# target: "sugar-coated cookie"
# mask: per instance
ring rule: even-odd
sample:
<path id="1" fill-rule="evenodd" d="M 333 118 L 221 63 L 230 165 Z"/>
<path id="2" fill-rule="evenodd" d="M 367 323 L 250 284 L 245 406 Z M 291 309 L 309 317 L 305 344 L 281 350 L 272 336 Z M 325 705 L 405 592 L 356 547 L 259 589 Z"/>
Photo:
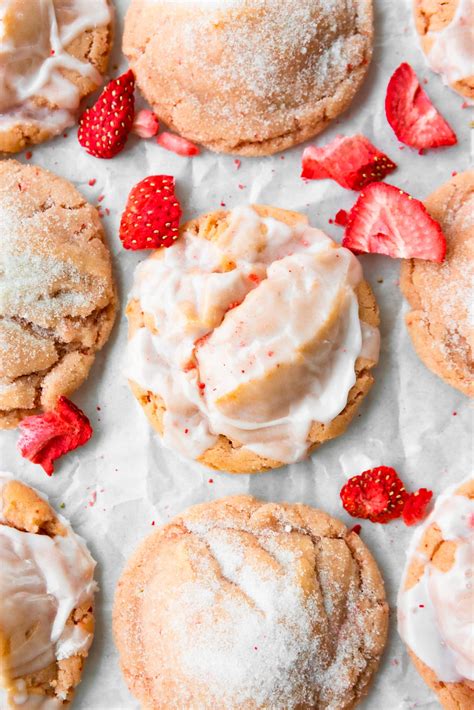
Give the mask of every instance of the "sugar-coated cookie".
<path id="1" fill-rule="evenodd" d="M 15 153 L 30 144 L 39 143 L 62 132 L 65 128 L 74 124 L 80 100 L 101 85 L 112 45 L 112 5 L 110 0 L 13 0 L 3 0 L 0 7 L 0 128 L 0 151 Z"/>
<path id="2" fill-rule="evenodd" d="M 406 316 L 406 321 L 415 349 L 426 366 L 448 383 L 469 396 L 474 396 L 474 333 L 473 318 L 474 296 L 473 290 L 474 268 L 474 171 L 470 171 L 455 176 L 431 195 L 425 202 L 428 211 L 442 226 L 447 242 L 446 260 L 441 264 L 422 260 L 407 260 L 402 264 L 400 286 L 412 309 Z"/>
<path id="3" fill-rule="evenodd" d="M 373 33 L 372 0 L 198 0 L 193 3 L 164 1 L 132 0 L 126 17 L 123 47 L 143 93 L 161 119 L 180 134 L 213 150 L 244 155 L 267 155 L 286 149 L 319 133 L 350 104 L 365 75 L 372 55 Z"/>
<path id="4" fill-rule="evenodd" d="M 168 249 L 162 248 L 138 266 L 127 310 L 130 336 L 125 370 L 135 394 L 166 446 L 210 467 L 236 473 L 254 473 L 302 459 L 320 444 L 343 433 L 373 383 L 371 371 L 379 355 L 378 308 L 356 257 L 308 224 L 307 218 L 297 213 L 261 206 L 242 206 L 230 212 L 220 211 L 199 217 L 183 227 L 179 239 Z"/>
<path id="5" fill-rule="evenodd" d="M 104 345 L 110 333 L 115 317 L 116 298 L 110 259 L 103 228 L 97 212 L 70 183 L 39 167 L 22 165 L 15 161 L 0 161 L 0 429 L 15 426 L 23 416 L 54 407 L 59 396 L 71 394 L 85 379 L 93 363 L 96 352 Z"/>
<path id="6" fill-rule="evenodd" d="M 82 674 L 83 666 L 93 639 L 94 627 L 94 595 L 97 586 L 93 579 L 95 564 L 82 539 L 74 533 L 67 521 L 55 512 L 37 492 L 7 474 L 0 473 L 0 707 L 4 710 L 57 710 L 68 707 Z"/>
<path id="7" fill-rule="evenodd" d="M 418 671 L 428 685 L 436 692 L 443 707 L 447 710 L 471 710 L 474 706 L 474 480 L 471 476 L 463 482 L 448 489 L 437 500 L 433 511 L 416 533 L 411 544 L 398 598 L 398 617 L 399 631 L 408 648 L 411 657 Z"/>
<path id="8" fill-rule="evenodd" d="M 474 0 L 414 0 L 415 23 L 428 64 L 432 70 L 440 75 L 444 82 L 460 94 L 474 100 Z"/>
<path id="9" fill-rule="evenodd" d="M 233 710 L 273 708 L 302 708 L 350 710 L 366 693 L 386 643 L 388 611 L 382 578 L 372 557 L 360 537 L 324 512 L 299 504 L 264 503 L 249 496 L 236 496 L 194 506 L 144 540 L 127 565 L 117 588 L 113 616 L 114 632 L 124 675 L 129 688 L 145 708 L 189 708 Z"/>

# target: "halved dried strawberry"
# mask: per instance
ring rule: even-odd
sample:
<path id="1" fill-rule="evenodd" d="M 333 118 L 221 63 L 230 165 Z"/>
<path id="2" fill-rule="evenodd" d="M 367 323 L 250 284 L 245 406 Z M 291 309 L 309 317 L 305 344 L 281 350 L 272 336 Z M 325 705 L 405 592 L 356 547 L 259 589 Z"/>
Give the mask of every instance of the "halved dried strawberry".
<path id="1" fill-rule="evenodd" d="M 79 122 L 78 137 L 79 142 L 89 154 L 102 159 L 110 159 L 122 151 L 132 127 L 134 118 L 134 97 L 135 79 L 133 73 L 129 70 L 118 78 L 109 82 L 95 104 L 84 112 Z"/>
<path id="2" fill-rule="evenodd" d="M 382 466 L 366 471 L 359 475 L 352 477 L 342 488 L 340 494 L 343 506 L 352 517 L 367 519 L 373 522 L 386 523 L 401 516 L 408 495 L 403 484 L 396 471 L 392 468 Z"/>
<path id="3" fill-rule="evenodd" d="M 131 191 L 121 220 L 120 235 L 124 248 L 134 250 L 167 247 L 172 245 L 179 235 L 179 224 L 182 212 L 180 204 L 174 192 L 175 184 L 174 177 L 165 175 L 147 177 L 136 185 Z"/>
<path id="4" fill-rule="evenodd" d="M 302 162 L 302 177 L 308 179 L 333 179 L 346 189 L 359 190 L 372 182 L 382 180 L 398 166 L 382 152 L 375 147 L 365 136 L 359 134 L 354 136 L 338 136 L 331 142 L 323 147 L 309 146 L 304 150 Z"/>
<path id="5" fill-rule="evenodd" d="M 175 134 L 165 131 L 158 136 L 157 143 L 162 147 L 181 156 L 190 157 L 197 156 L 200 152 L 200 148 L 187 139 Z"/>
<path id="6" fill-rule="evenodd" d="M 403 510 L 403 520 L 407 526 L 412 526 L 422 521 L 426 517 L 427 509 L 431 500 L 433 495 L 432 491 L 425 488 L 421 488 L 417 492 L 410 494 L 406 500 Z"/>
<path id="7" fill-rule="evenodd" d="M 457 138 L 454 132 L 442 115 L 438 112 L 421 86 L 417 76 L 412 67 L 407 63 L 402 63 L 395 71 L 388 84 L 385 105 L 387 119 L 398 139 L 407 145 L 421 150 L 457 144 Z"/>
<path id="8" fill-rule="evenodd" d="M 89 421 L 85 414 L 69 400 L 65 397 L 60 397 L 55 408 L 42 414 L 27 417 L 20 422 L 19 427 L 21 433 L 17 445 L 18 449 L 23 457 L 34 463 L 42 466 L 48 475 L 52 475 L 54 468 L 54 460 L 84 444 L 91 438 L 93 431 Z"/>
<path id="9" fill-rule="evenodd" d="M 438 222 L 433 219 L 421 202 L 398 188 L 386 183 L 372 183 L 366 187 L 351 210 L 342 244 L 356 253 L 373 253 L 384 254 L 394 258 L 416 258 L 440 262 L 444 261 L 446 250 L 446 239 Z"/>

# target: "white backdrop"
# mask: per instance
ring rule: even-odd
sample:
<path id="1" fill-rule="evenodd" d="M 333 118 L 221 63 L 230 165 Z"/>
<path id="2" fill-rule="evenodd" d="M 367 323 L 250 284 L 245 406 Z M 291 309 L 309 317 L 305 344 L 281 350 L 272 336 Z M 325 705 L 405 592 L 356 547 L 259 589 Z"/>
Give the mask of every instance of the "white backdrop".
<path id="1" fill-rule="evenodd" d="M 235 493 L 250 493 L 265 499 L 300 501 L 321 507 L 352 525 L 356 522 L 343 512 L 338 493 L 346 477 L 378 464 L 395 466 L 409 487 L 428 486 L 438 493 L 448 485 L 466 476 L 472 464 L 470 437 L 472 418 L 468 400 L 430 373 L 416 357 L 402 320 L 405 306 L 398 288 L 399 262 L 387 257 L 362 257 L 365 274 L 374 289 L 381 311 L 382 351 L 375 386 L 346 435 L 322 447 L 309 461 L 255 477 L 218 474 L 180 460 L 172 453 L 163 450 L 131 394 L 120 371 L 126 342 L 126 321 L 120 317 L 109 343 L 97 359 L 90 379 L 72 399 L 90 416 L 96 433 L 89 444 L 64 458 L 51 479 L 16 453 L 17 432 L 0 432 L 0 466 L 47 493 L 55 506 L 65 503 L 64 513 L 87 542 L 98 563 L 97 575 L 101 590 L 97 600 L 97 625 L 96 636 L 74 706 L 78 710 L 131 710 L 139 707 L 129 694 L 121 676 L 111 634 L 111 609 L 114 589 L 123 564 L 142 537 L 152 531 L 151 522 L 161 523 L 191 504 Z M 302 147 L 266 159 L 244 159 L 238 172 L 231 156 L 219 156 L 206 152 L 191 161 L 167 152 L 154 143 L 132 137 L 123 153 L 112 161 L 101 161 L 88 156 L 77 144 L 75 128 L 63 137 L 33 150 L 32 162 L 54 171 L 73 182 L 92 203 L 104 194 L 102 207 L 111 209 L 105 223 L 113 255 L 123 310 L 134 267 L 145 255 L 123 251 L 118 238 L 119 219 L 130 188 L 147 174 L 175 174 L 186 218 L 219 207 L 221 200 L 229 207 L 246 202 L 266 203 L 307 213 L 314 224 L 339 241 L 343 231 L 327 222 L 342 207 L 349 209 L 357 195 L 330 181 L 303 182 L 299 177 Z M 449 90 L 427 69 L 414 32 L 409 0 L 376 0 L 376 42 L 374 58 L 366 81 L 352 108 L 317 140 L 322 145 L 340 132 L 351 134 L 362 132 L 400 165 L 389 181 L 422 198 L 469 164 L 469 110 L 462 110 L 463 99 Z M 396 594 L 411 530 L 398 521 L 385 526 L 362 522 L 362 538 L 371 548 L 383 572 L 392 613 L 389 644 L 370 695 L 361 707 L 365 710 L 435 709 L 438 705 L 409 662 L 395 628 Z M 422 78 L 428 78 L 427 91 L 457 132 L 460 145 L 421 156 L 407 147 L 402 151 L 385 118 L 384 99 L 388 79 L 401 61 L 409 61 Z M 110 71 L 115 75 L 127 67 L 119 48 L 127 0 L 115 0 L 118 12 L 115 51 Z M 93 188 L 87 182 L 94 177 L 97 181 Z"/>

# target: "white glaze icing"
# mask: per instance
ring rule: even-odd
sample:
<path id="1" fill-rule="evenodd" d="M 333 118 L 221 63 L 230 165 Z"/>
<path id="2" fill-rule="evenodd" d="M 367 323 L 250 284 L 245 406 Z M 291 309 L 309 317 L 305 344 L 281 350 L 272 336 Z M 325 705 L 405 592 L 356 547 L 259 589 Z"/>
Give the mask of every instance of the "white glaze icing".
<path id="1" fill-rule="evenodd" d="M 409 647 L 436 675 L 441 682 L 458 682 L 464 679 L 474 680 L 474 500 L 455 494 L 462 483 L 450 488 L 438 497 L 434 510 L 416 532 L 409 547 L 407 564 L 402 579 L 398 600 L 398 626 L 400 634 Z M 453 566 L 446 572 L 441 572 L 417 550 L 428 527 L 434 524 L 439 528 L 444 540 L 457 542 Z M 425 562 L 424 572 L 419 581 L 409 589 L 405 590 L 407 570 L 414 557 L 418 557 Z"/>
<path id="2" fill-rule="evenodd" d="M 458 81 L 474 76 L 474 0 L 459 0 L 453 19 L 445 28 L 437 32 L 430 32 L 428 36 L 434 42 L 427 56 L 428 63 L 432 70 L 440 74 L 446 84 L 453 84 Z"/>
<path id="3" fill-rule="evenodd" d="M 6 707 L 28 710 L 54 710 L 63 704 L 57 700 L 28 695 L 22 677 L 45 668 L 56 659 L 61 660 L 87 651 L 92 641 L 92 635 L 79 627 L 66 624 L 71 612 L 82 604 L 92 602 L 96 586 L 93 576 L 95 564 L 82 539 L 73 532 L 68 522 L 58 514 L 59 519 L 65 530 L 65 535 L 50 536 L 27 533 L 4 524 L 2 496 L 2 489 L 12 477 L 8 474 L 0 473 L 0 634 L 9 651 L 1 663 L 0 684 L 3 688 L 3 702 L 8 703 Z"/>
<path id="4" fill-rule="evenodd" d="M 188 457 L 197 458 L 223 434 L 255 453 L 285 462 L 297 461 L 307 455 L 309 430 L 313 421 L 328 423 L 345 408 L 349 391 L 355 382 L 355 362 L 361 354 L 376 362 L 379 349 L 379 331 L 359 322 L 358 301 L 354 290 L 363 277 L 360 264 L 350 251 L 336 245 L 320 231 L 304 223 L 291 227 L 272 218 L 261 218 L 251 207 L 234 209 L 227 229 L 213 242 L 186 233 L 175 245 L 137 267 L 131 298 L 139 301 L 144 312 L 153 317 L 157 332 L 140 327 L 129 342 L 125 372 L 129 378 L 145 389 L 159 394 L 165 403 L 163 443 Z M 230 261 L 236 268 L 226 270 Z"/>
<path id="5" fill-rule="evenodd" d="M 95 84 L 100 85 L 102 78 L 93 65 L 86 61 L 80 61 L 66 51 L 69 44 L 87 30 L 108 25 L 111 21 L 111 12 L 107 0 L 32 0 L 26 4 L 23 0 L 2 0 L 0 11 L 0 131 L 6 131 L 21 123 L 33 123 L 56 133 L 73 124 L 80 99 L 79 89 L 62 72 L 66 70 L 73 71 L 92 80 Z M 37 107 L 34 97 L 48 101 L 57 108 Z"/>

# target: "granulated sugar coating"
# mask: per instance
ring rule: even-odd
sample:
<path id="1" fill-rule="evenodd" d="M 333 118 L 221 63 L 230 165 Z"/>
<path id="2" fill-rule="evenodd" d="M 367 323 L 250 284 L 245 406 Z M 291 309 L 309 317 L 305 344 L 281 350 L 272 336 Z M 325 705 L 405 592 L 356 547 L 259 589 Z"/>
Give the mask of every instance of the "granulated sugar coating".
<path id="1" fill-rule="evenodd" d="M 372 1 L 367 0 L 244 0 L 229 2 L 211 2 L 171 3 L 158 0 L 132 0 L 126 19 L 124 49 L 142 91 L 161 119 L 181 134 L 214 150 L 251 155 L 270 154 L 289 147 L 317 134 L 349 105 L 366 72 L 372 51 Z"/>
<path id="2" fill-rule="evenodd" d="M 447 382 L 469 396 L 474 397 L 474 171 L 457 174 L 447 183 L 434 192 L 424 203 L 431 215 L 440 222 L 447 240 L 446 260 L 440 264 L 418 260 L 408 260 L 403 265 L 401 275 L 401 288 L 412 308 L 407 315 L 407 325 L 417 353 L 427 366 Z"/>
<path id="3" fill-rule="evenodd" d="M 115 317 L 115 293 L 108 250 L 104 242 L 104 233 L 97 212 L 69 183 L 37 167 L 21 165 L 14 161 L 2 161 L 0 165 L 0 428 L 15 426 L 22 417 L 39 409 L 53 407 L 59 395 L 68 395 L 80 385 L 87 375 L 96 354 L 108 338 Z"/>
<path id="4" fill-rule="evenodd" d="M 114 628 L 123 670 L 129 687 L 145 707 L 224 709 L 250 708 L 343 710 L 354 707 L 366 692 L 385 645 L 388 614 L 382 580 L 373 559 L 360 538 L 324 513 L 302 505 L 264 504 L 246 495 L 195 506 L 144 541 L 129 563 L 118 586 L 114 614 Z"/>

